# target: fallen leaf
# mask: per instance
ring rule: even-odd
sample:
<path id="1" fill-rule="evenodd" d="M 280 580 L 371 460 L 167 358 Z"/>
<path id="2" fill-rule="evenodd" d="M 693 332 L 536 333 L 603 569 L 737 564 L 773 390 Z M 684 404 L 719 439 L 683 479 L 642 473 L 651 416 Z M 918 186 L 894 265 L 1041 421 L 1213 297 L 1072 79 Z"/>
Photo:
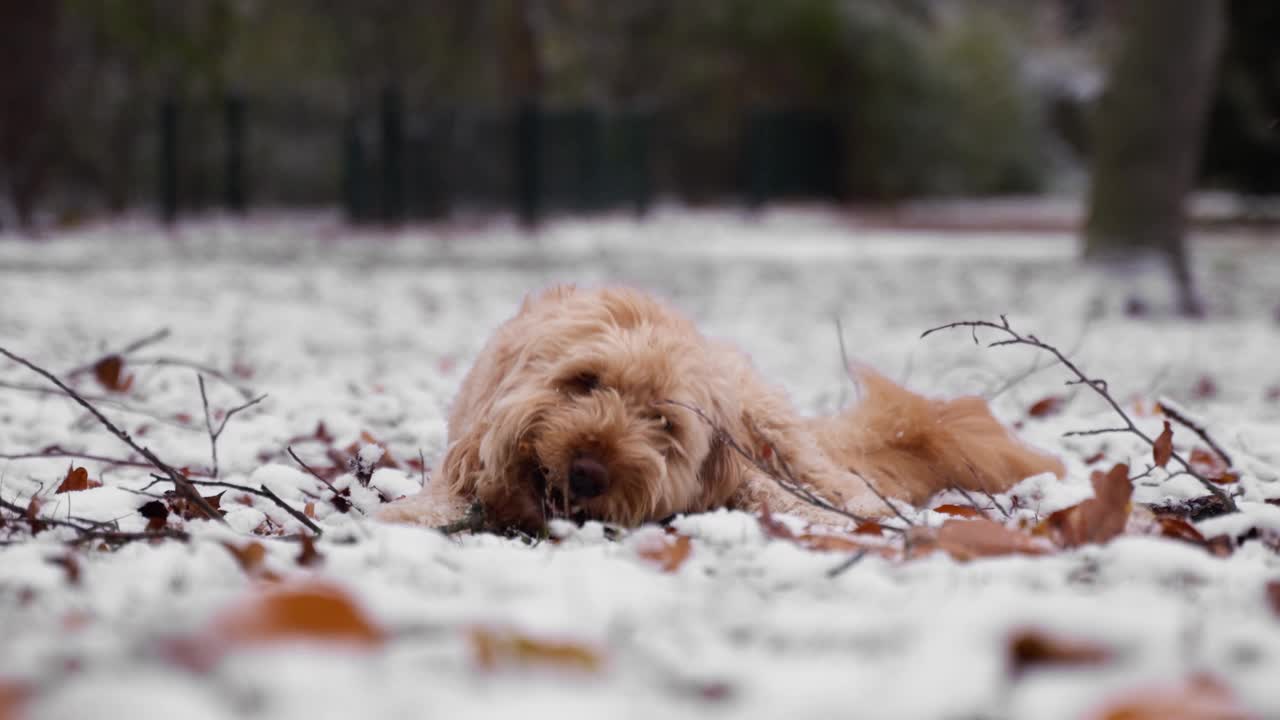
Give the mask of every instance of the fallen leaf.
<path id="1" fill-rule="evenodd" d="M 1000 556 L 1013 554 L 1040 555 L 1053 551 L 1052 546 L 1042 540 L 1020 530 L 1009 528 L 987 518 L 949 520 L 937 529 L 919 527 L 912 530 L 908 536 L 911 557 L 917 557 L 938 550 L 944 551 L 957 561 L 964 562 L 977 558 Z"/>
<path id="2" fill-rule="evenodd" d="M 961 518 L 977 518 L 986 517 L 983 513 L 974 507 L 954 504 L 944 504 L 931 509 L 935 512 Z"/>
<path id="3" fill-rule="evenodd" d="M 670 573 L 678 569 L 687 559 L 691 552 L 691 542 L 689 537 L 681 535 L 663 535 L 658 539 L 646 543 L 638 550 L 638 554 L 643 558 L 655 564 L 664 572 Z"/>
<path id="4" fill-rule="evenodd" d="M 265 561 L 267 554 L 265 546 L 261 543 L 256 541 L 252 541 L 242 546 L 237 546 L 229 542 L 222 543 L 247 575 L 251 577 L 271 581 L 280 580 L 279 575 L 265 568 Z"/>
<path id="5" fill-rule="evenodd" d="M 63 568 L 66 579 L 69 585 L 75 586 L 80 584 L 81 578 L 81 570 L 80 565 L 77 559 L 73 554 L 66 554 L 46 559 L 48 563 Z"/>
<path id="6" fill-rule="evenodd" d="M 1163 421 L 1163 430 L 1153 444 L 1153 458 L 1154 462 L 1157 467 L 1164 468 L 1170 460 L 1172 453 L 1172 439 L 1173 435 L 1170 421 Z"/>
<path id="7" fill-rule="evenodd" d="M 315 519 L 315 502 L 307 502 L 304 507 L 304 515 L 311 519 Z"/>
<path id="8" fill-rule="evenodd" d="M 323 564 L 324 556 L 316 549 L 313 536 L 303 534 L 300 540 L 301 550 L 295 561 L 300 565 L 306 567 L 310 567 Z"/>
<path id="9" fill-rule="evenodd" d="M 1096 471 L 1090 475 L 1096 497 L 1050 514 L 1036 529 L 1035 534 L 1048 536 L 1063 547 L 1075 547 L 1090 543 L 1104 543 L 1122 533 L 1128 520 L 1133 487 L 1128 477 L 1128 465 L 1118 464 L 1106 473 Z"/>
<path id="10" fill-rule="evenodd" d="M 16 681 L 0 679 L 0 720 L 17 720 L 23 716 L 22 711 L 24 706 L 32 693 L 29 687 Z"/>
<path id="11" fill-rule="evenodd" d="M 1064 404 L 1065 400 L 1062 396 L 1048 396 L 1032 404 L 1028 410 L 1028 416 L 1036 418 L 1041 418 L 1056 414 L 1061 410 Z"/>
<path id="12" fill-rule="evenodd" d="M 1218 388 L 1215 381 L 1209 375 L 1203 375 L 1197 381 L 1191 392 L 1195 398 L 1203 400 L 1214 398 L 1218 393 Z"/>
<path id="13" fill-rule="evenodd" d="M 67 473 L 63 480 L 55 491 L 55 494 L 87 490 L 88 489 L 102 486 L 102 482 L 90 480 L 88 472 L 84 467 L 70 467 Z"/>
<path id="14" fill-rule="evenodd" d="M 1099 451 L 1083 459 L 1086 464 L 1094 464 L 1104 460 L 1106 457 L 1105 452 Z"/>
<path id="15" fill-rule="evenodd" d="M 1112 653 L 1109 649 L 1095 644 L 1067 638 L 1034 629 L 1020 629 L 1010 636 L 1008 650 L 1008 663 L 1010 675 L 1016 676 L 1031 668 L 1042 666 L 1074 666 L 1103 664 L 1112 658 Z"/>
<path id="16" fill-rule="evenodd" d="M 94 376 L 103 387 L 109 391 L 119 393 L 127 392 L 131 387 L 134 379 L 133 375 L 124 375 L 124 359 L 118 355 L 109 355 L 96 362 L 93 368 Z"/>
<path id="17" fill-rule="evenodd" d="M 774 517 L 767 503 L 762 506 L 758 521 L 761 529 L 766 537 L 778 539 L 794 540 L 796 536 L 788 526 Z"/>
<path id="18" fill-rule="evenodd" d="M 32 496 L 29 502 L 24 516 L 33 536 L 47 528 L 47 524 L 38 518 L 42 503 L 37 496 Z"/>
<path id="19" fill-rule="evenodd" d="M 1105 702 L 1102 707 L 1086 716 L 1090 720 L 1250 720 L 1257 717 L 1238 702 L 1228 687 L 1211 676 L 1197 675 L 1177 685 L 1146 687 L 1124 693 Z"/>
<path id="20" fill-rule="evenodd" d="M 1273 612 L 1280 618 L 1280 580 L 1273 580 L 1266 583 L 1265 590 L 1268 601 Z"/>
<path id="21" fill-rule="evenodd" d="M 524 666 L 550 666 L 587 672 L 596 672 L 603 666 L 603 658 L 600 652 L 583 644 L 535 638 L 515 631 L 474 628 L 469 632 L 469 639 L 477 664 L 485 670 L 494 670 L 503 665 Z"/>
<path id="22" fill-rule="evenodd" d="M 311 582 L 287 587 L 274 587 L 260 592 L 241 605 L 233 608 L 216 619 L 209 634 L 223 643 L 234 645 L 259 644 L 299 640 L 322 641 L 369 647 L 380 646 L 387 636 L 342 588 L 327 583 Z"/>
<path id="23" fill-rule="evenodd" d="M 1223 459 L 1216 452 L 1200 447 L 1196 447 L 1191 450 L 1188 461 L 1197 472 L 1214 482 L 1220 484 L 1229 484 L 1238 482 L 1239 478 L 1238 473 L 1233 472 Z"/>
<path id="24" fill-rule="evenodd" d="M 164 503 L 157 500 L 153 500 L 146 503 L 139 509 L 139 513 L 148 520 L 146 531 L 153 532 L 162 529 L 166 526 L 170 512 Z"/>

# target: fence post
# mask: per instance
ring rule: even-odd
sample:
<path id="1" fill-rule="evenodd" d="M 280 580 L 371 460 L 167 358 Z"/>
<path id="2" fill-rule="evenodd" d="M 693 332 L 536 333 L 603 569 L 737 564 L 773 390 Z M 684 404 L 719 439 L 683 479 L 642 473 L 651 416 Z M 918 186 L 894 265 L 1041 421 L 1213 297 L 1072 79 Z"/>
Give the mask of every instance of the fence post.
<path id="1" fill-rule="evenodd" d="M 225 129 L 225 202 L 229 210 L 237 214 L 242 214 L 246 211 L 245 172 L 245 100 L 236 94 L 226 97 L 224 112 Z"/>
<path id="2" fill-rule="evenodd" d="M 541 111 L 534 100 L 528 98 L 521 100 L 516 111 L 515 126 L 515 162 L 516 210 L 520 224 L 527 229 L 534 229 L 538 224 L 542 216 L 540 179 L 541 173 Z"/>
<path id="3" fill-rule="evenodd" d="M 343 158 L 342 179 L 343 199 L 348 222 L 359 223 L 366 220 L 366 185 L 364 153 L 360 135 L 358 117 L 353 113 L 345 120 L 342 141 Z"/>
<path id="4" fill-rule="evenodd" d="M 161 218 L 165 224 L 172 224 L 177 218 L 179 200 L 178 175 L 178 108 L 176 100 L 172 97 L 167 97 L 161 102 L 160 111 L 159 193 Z"/>
<path id="5" fill-rule="evenodd" d="M 381 144 L 382 154 L 382 202 L 383 221 L 390 223 L 398 223 L 404 219 L 404 169 L 403 160 L 404 144 L 401 97 L 398 90 L 389 87 L 383 92 L 380 113 Z"/>

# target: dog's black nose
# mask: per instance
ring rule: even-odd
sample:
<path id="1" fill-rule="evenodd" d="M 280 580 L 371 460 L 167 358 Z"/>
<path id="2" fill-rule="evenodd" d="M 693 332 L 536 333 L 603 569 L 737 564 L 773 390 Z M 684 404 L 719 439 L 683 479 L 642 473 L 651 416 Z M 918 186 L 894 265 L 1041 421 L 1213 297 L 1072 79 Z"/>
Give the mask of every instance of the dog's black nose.
<path id="1" fill-rule="evenodd" d="M 586 456 L 577 458 L 572 462 L 569 473 L 569 487 L 574 496 L 581 498 L 590 498 L 599 496 L 604 492 L 607 486 L 608 474 L 606 467 L 596 459 Z"/>

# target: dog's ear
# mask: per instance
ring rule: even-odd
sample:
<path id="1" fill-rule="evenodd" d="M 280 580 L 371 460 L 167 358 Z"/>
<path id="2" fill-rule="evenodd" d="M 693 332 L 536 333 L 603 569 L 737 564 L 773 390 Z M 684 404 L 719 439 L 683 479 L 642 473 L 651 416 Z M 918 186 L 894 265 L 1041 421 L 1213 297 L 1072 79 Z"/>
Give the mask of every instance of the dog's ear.
<path id="1" fill-rule="evenodd" d="M 701 509 L 708 509 L 724 506 L 738 491 L 745 477 L 744 461 L 728 443 L 720 432 L 714 432 L 709 451 L 699 468 L 699 480 L 702 488 Z"/>

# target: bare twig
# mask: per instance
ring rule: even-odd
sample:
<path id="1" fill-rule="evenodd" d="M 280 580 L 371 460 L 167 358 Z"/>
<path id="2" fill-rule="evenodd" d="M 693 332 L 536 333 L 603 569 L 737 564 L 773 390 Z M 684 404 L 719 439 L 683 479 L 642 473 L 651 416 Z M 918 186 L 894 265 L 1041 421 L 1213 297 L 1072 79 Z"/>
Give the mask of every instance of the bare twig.
<path id="1" fill-rule="evenodd" d="M 1126 431 L 1139 438 L 1149 446 L 1154 447 L 1155 441 L 1138 427 L 1110 393 L 1106 381 L 1088 376 L 1058 349 L 1032 335 L 1023 335 L 1012 329 L 1005 315 L 1000 315 L 1000 323 L 985 321 L 964 321 L 951 323 L 927 330 L 921 334 L 922 338 L 946 329 L 969 328 L 975 343 L 979 343 L 977 333 L 978 328 L 991 329 L 1006 335 L 1007 339 L 987 343 L 989 348 L 1010 345 L 1024 345 L 1051 353 L 1075 378 L 1066 382 L 1070 385 L 1083 385 L 1091 389 L 1108 404 L 1124 424 L 1124 428 L 1110 428 L 1099 431 L 1077 431 L 1089 434 Z M 1229 495 L 1193 468 L 1189 462 L 1175 451 L 1171 456 L 1188 474 L 1197 479 L 1205 489 L 1218 498 L 1233 512 L 1238 509 Z"/>
<path id="2" fill-rule="evenodd" d="M 189 480 L 191 484 L 200 487 L 221 487 L 265 498 L 285 511 L 318 536 L 322 535 L 322 530 L 316 525 L 302 512 L 288 504 L 265 485 L 261 485 L 257 488 L 219 480 Z M 154 481 L 142 488 L 143 493 L 148 490 L 158 482 L 171 482 L 168 478 L 157 475 L 152 475 Z"/>
<path id="3" fill-rule="evenodd" d="M 679 401 L 665 400 L 658 402 L 682 407 L 694 413 L 711 427 L 717 438 L 760 472 L 772 480 L 787 493 L 814 507 L 839 515 L 860 524 L 869 522 L 868 518 L 860 516 L 834 505 L 812 492 L 796 479 L 783 459 L 779 458 L 783 473 L 779 473 L 741 446 L 728 431 L 716 423 L 699 408 Z M 888 531 L 901 533 L 905 531 L 889 526 L 884 526 Z M 890 508 L 897 512 L 891 504 Z"/>
<path id="4" fill-rule="evenodd" d="M 1218 455 L 1229 468 L 1234 467 L 1233 459 L 1209 436 L 1207 431 L 1203 426 L 1189 418 L 1167 400 L 1160 399 L 1159 406 L 1165 416 L 1190 430 L 1202 439 L 1214 453 Z"/>
<path id="5" fill-rule="evenodd" d="M 24 453 L 0 454 L 0 459 L 15 460 L 49 458 L 61 458 L 99 462 L 109 466 L 117 467 L 153 468 L 152 463 L 140 461 L 107 457 L 93 454 L 66 450 L 58 446 L 52 446 L 41 451 Z M 202 473 L 190 472 L 191 476 L 201 477 Z"/>
<path id="6" fill-rule="evenodd" d="M 190 501 L 205 518 L 223 522 L 221 515 L 208 504 L 192 484 L 177 470 L 161 460 L 149 449 L 136 443 L 129 434 L 114 424 L 93 405 L 77 392 L 48 371 L 0 346 L 0 354 L 24 366 L 40 375 L 55 385 L 90 413 L 109 431 L 168 477 L 180 494 Z"/>
<path id="7" fill-rule="evenodd" d="M 982 490 L 983 494 L 987 497 L 994 506 L 1006 519 L 1010 519 L 1011 515 L 996 499 L 993 494 L 986 490 Z"/>
<path id="8" fill-rule="evenodd" d="M 181 358 L 165 356 L 137 358 L 131 361 L 132 366 L 172 367 L 186 368 L 216 379 L 220 381 L 239 392 L 247 400 L 253 398 L 256 394 L 252 389 L 240 384 L 224 372 L 210 366 Z"/>
<path id="9" fill-rule="evenodd" d="M 826 572 L 827 578 L 835 578 L 847 571 L 861 561 L 867 554 L 868 550 L 859 550 L 853 554 L 848 558 Z"/>
<path id="10" fill-rule="evenodd" d="M 330 481 L 326 479 L 301 459 L 293 450 L 291 446 L 286 447 L 288 453 L 301 467 L 335 494 L 340 493 Z"/>
<path id="11" fill-rule="evenodd" d="M 171 331 L 167 328 L 163 328 L 146 336 L 136 339 L 117 351 L 104 354 L 92 362 L 78 366 L 64 373 L 66 377 L 70 378 L 93 370 L 104 360 L 113 356 L 124 357 L 143 348 L 161 341 L 169 337 Z"/>
<path id="12" fill-rule="evenodd" d="M 214 478 L 219 477 L 219 464 L 217 450 L 217 442 L 230 420 L 234 415 L 263 401 L 267 395 L 261 395 L 226 411 L 218 427 L 214 428 L 203 376 L 197 373 L 198 384 L 204 412 L 206 428 L 209 435 L 212 466 L 211 473 Z"/>

